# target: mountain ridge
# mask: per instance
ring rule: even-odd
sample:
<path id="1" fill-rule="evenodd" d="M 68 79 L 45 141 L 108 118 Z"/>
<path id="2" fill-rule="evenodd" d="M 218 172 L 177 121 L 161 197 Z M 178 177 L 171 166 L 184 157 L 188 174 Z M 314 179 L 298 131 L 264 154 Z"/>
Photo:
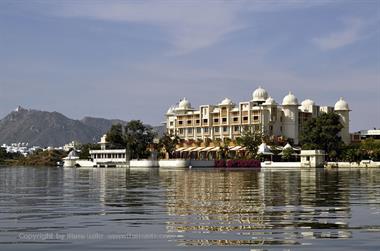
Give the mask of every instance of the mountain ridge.
<path id="1" fill-rule="evenodd" d="M 82 143 L 94 143 L 98 142 L 101 136 L 108 131 L 112 124 L 120 123 L 125 125 L 128 122 L 117 119 L 108 119 L 85 116 L 83 119 L 77 120 L 69 118 L 63 114 L 55 111 L 52 112 L 29 109 L 18 107 L 17 109 L 11 112 L 2 119 L 0 121 L 0 144 L 9 144 L 19 142 L 27 142 L 31 145 L 48 146 L 61 146 L 71 141 L 76 140 Z"/>

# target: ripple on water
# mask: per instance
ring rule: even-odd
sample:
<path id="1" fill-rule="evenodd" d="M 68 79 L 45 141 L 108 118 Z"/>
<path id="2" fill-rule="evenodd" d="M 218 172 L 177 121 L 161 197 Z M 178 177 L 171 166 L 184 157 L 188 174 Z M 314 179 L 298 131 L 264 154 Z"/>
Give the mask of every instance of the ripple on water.
<path id="1" fill-rule="evenodd" d="M 281 250 L 285 247 L 299 247 L 307 245 L 309 250 L 318 250 L 322 245 L 325 250 L 337 248 L 335 240 L 346 250 L 355 250 L 365 241 L 367 250 L 374 249 L 380 245 L 377 237 L 380 230 L 380 170 L 361 170 L 343 171 L 331 170 L 264 172 L 245 170 L 234 171 L 214 170 L 167 170 L 83 169 L 27 168 L 11 168 L 1 167 L 0 172 L 0 243 L 11 249 L 21 244 L 48 245 L 72 245 L 78 249 L 88 249 L 101 247 L 135 249 L 175 249 L 179 247 L 193 248 L 204 247 L 249 248 L 255 250 Z M 42 233 L 51 238 L 41 239 Z"/>

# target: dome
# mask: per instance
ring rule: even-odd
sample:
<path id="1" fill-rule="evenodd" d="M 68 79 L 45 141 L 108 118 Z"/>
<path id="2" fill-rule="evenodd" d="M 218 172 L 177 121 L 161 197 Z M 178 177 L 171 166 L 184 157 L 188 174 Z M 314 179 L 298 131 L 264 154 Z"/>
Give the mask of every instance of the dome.
<path id="1" fill-rule="evenodd" d="M 180 102 L 178 106 L 178 108 L 183 110 L 186 109 L 190 109 L 191 107 L 191 105 L 189 101 L 185 98 L 183 98 Z"/>
<path id="2" fill-rule="evenodd" d="M 258 149 L 257 153 L 260 154 L 272 154 L 271 150 L 270 149 L 267 145 L 267 144 L 263 142 L 258 148 Z"/>
<path id="3" fill-rule="evenodd" d="M 292 146 L 288 143 L 282 148 L 285 149 L 289 149 L 287 148 L 292 149 L 293 149 Z"/>
<path id="4" fill-rule="evenodd" d="M 67 158 L 70 159 L 78 159 L 79 158 L 76 151 L 74 149 L 68 154 Z"/>
<path id="5" fill-rule="evenodd" d="M 258 88 L 253 92 L 252 97 L 252 101 L 260 101 L 264 102 L 268 97 L 268 95 L 267 91 L 260 86 L 258 87 L 260 88 Z"/>
<path id="6" fill-rule="evenodd" d="M 172 114 L 173 114 L 174 110 L 174 107 L 173 106 L 169 108 L 166 114 L 169 114 L 167 115 Z"/>
<path id="7" fill-rule="evenodd" d="M 263 104 L 264 105 L 276 105 L 276 104 L 275 100 L 271 97 L 267 98 Z"/>
<path id="8" fill-rule="evenodd" d="M 315 105 L 315 102 L 313 100 L 307 99 L 303 101 L 302 101 L 301 105 L 304 107 L 313 106 Z"/>
<path id="9" fill-rule="evenodd" d="M 282 104 L 283 106 L 290 105 L 298 105 L 298 101 L 296 97 L 291 92 L 290 91 L 288 95 L 284 97 Z"/>
<path id="10" fill-rule="evenodd" d="M 221 101 L 220 105 L 233 105 L 233 104 L 232 100 L 228 98 L 225 98 Z"/>
<path id="11" fill-rule="evenodd" d="M 334 107 L 334 110 L 337 111 L 347 110 L 348 112 L 349 108 L 348 103 L 341 97 L 336 103 Z"/>

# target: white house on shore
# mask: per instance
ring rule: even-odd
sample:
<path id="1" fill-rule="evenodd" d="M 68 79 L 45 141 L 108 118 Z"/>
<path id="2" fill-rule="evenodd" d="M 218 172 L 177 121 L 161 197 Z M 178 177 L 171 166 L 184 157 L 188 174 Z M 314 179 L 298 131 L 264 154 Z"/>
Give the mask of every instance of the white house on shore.
<path id="1" fill-rule="evenodd" d="M 227 138 L 234 139 L 241 136 L 242 132 L 249 127 L 261 132 L 266 135 L 278 137 L 285 137 L 293 140 L 295 144 L 299 144 L 299 136 L 306 121 L 312 118 L 318 117 L 321 113 L 335 112 L 340 116 L 343 127 L 340 133 L 342 139 L 346 144 L 350 143 L 349 124 L 349 114 L 350 110 L 347 102 L 342 97 L 337 101 L 334 107 L 330 106 L 319 106 L 312 100 L 306 99 L 300 103 L 295 95 L 291 91 L 284 97 L 280 105 L 271 97 L 265 89 L 259 86 L 252 94 L 252 100 L 235 103 L 229 98 L 223 99 L 219 104 L 213 105 L 212 104 L 202 105 L 197 109 L 193 108 L 188 100 L 184 97 L 177 105 L 170 107 L 166 114 L 166 129 L 168 133 L 175 134 L 184 139 L 204 140 L 206 138 L 210 138 L 211 140 Z"/>

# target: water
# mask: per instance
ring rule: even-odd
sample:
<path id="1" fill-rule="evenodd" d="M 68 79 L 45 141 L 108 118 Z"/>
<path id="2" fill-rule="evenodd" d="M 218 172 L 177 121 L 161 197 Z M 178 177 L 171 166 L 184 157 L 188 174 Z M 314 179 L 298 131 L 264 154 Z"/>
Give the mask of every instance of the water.
<path id="1" fill-rule="evenodd" d="M 142 169 L 138 170 L 114 169 L 71 169 L 36 167 L 0 167 L 0 250 L 108 250 L 112 249 L 133 250 L 198 250 L 211 249 L 234 250 L 380 250 L 380 169 L 292 171 L 222 170 L 208 169 L 174 170 Z"/>

